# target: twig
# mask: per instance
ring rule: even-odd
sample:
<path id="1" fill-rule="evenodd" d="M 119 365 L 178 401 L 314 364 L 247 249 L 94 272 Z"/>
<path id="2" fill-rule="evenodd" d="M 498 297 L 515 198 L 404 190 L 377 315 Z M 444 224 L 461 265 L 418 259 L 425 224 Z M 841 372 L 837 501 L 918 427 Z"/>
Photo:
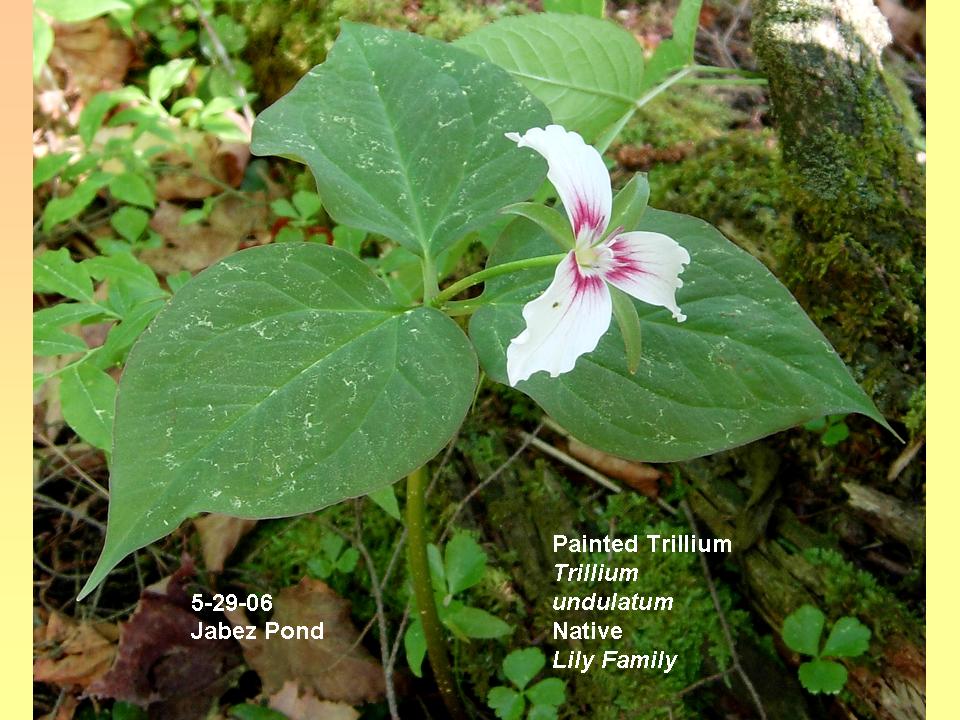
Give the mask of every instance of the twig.
<path id="1" fill-rule="evenodd" d="M 102 523 L 90 517 L 88 514 L 82 513 L 71 507 L 61 503 L 40 493 L 34 492 L 34 501 L 43 506 L 58 510 L 73 517 L 78 520 L 86 522 L 96 528 L 102 533 L 106 533 L 106 526 Z"/>
<path id="2" fill-rule="evenodd" d="M 219 59 L 236 84 L 238 97 L 243 102 L 242 109 L 249 128 L 252 129 L 255 117 L 247 98 L 246 89 L 237 77 L 236 69 L 222 41 L 213 26 L 208 15 L 198 0 L 193 0 L 193 4 L 203 25 L 211 39 L 211 43 Z"/>
<path id="3" fill-rule="evenodd" d="M 756 707 L 761 720 L 766 720 L 766 714 L 761 700 L 752 682 L 742 667 L 730 629 L 721 606 L 715 585 L 712 578 L 706 558 L 703 552 L 698 547 L 697 552 L 700 562 L 702 571 L 721 625 L 725 640 L 729 649 L 733 667 L 737 672 L 752 698 Z M 692 512 L 686 500 L 679 502 L 692 531 L 696 532 L 696 523 Z"/>
<path id="4" fill-rule="evenodd" d="M 390 647 L 382 591 L 373 560 L 362 538 L 362 519 L 359 501 L 355 506 L 356 528 L 354 543 L 364 559 L 370 579 L 372 593 L 376 606 L 376 613 L 379 629 L 379 640 L 385 683 L 385 689 L 390 716 L 394 720 L 399 720 L 395 689 L 393 685 L 392 668 L 389 664 L 390 654 Z"/>
<path id="5" fill-rule="evenodd" d="M 453 522 L 470 501 L 474 497 L 499 476 L 512 464 L 516 461 L 519 457 L 529 446 L 544 426 L 544 421 L 541 421 L 530 435 L 525 435 L 523 442 L 500 466 L 495 469 L 483 480 L 479 483 L 460 501 L 447 521 L 440 538 L 441 542 L 449 536 Z"/>
<path id="6" fill-rule="evenodd" d="M 85 481 L 90 485 L 92 489 L 104 498 L 109 500 L 109 492 L 79 467 L 54 443 L 42 433 L 35 433 L 35 436 L 55 454 L 68 465 Z"/>
<path id="7" fill-rule="evenodd" d="M 520 434 L 529 444 L 574 469 L 605 488 L 614 493 L 621 493 L 622 489 L 607 477 L 548 443 L 527 433 Z"/>

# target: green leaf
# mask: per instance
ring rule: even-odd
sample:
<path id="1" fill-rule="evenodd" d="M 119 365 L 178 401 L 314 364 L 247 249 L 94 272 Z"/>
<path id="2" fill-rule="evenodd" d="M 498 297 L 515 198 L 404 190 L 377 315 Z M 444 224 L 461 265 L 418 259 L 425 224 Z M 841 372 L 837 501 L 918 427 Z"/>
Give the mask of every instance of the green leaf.
<path id="1" fill-rule="evenodd" d="M 459 530 L 446 545 L 444 551 L 444 563 L 447 586 L 449 594 L 454 595 L 473 586 L 480 581 L 486 569 L 487 557 L 485 552 L 469 533 Z"/>
<path id="2" fill-rule="evenodd" d="M 431 579 L 435 593 L 442 598 L 446 593 L 446 586 L 445 571 L 442 557 L 439 548 L 432 543 L 427 546 L 428 565 L 431 573 Z"/>
<path id="3" fill-rule="evenodd" d="M 368 498 L 385 511 L 388 515 L 396 520 L 401 520 L 401 515 L 397 499 L 394 490 L 392 486 L 387 486 L 368 493 Z"/>
<path id="4" fill-rule="evenodd" d="M 574 239 L 571 224 L 565 214 L 556 208 L 533 202 L 513 203 L 503 208 L 501 212 L 508 215 L 513 215 L 527 218 L 538 225 L 551 236 L 559 246 L 565 250 L 574 249 Z"/>
<path id="5" fill-rule="evenodd" d="M 78 123 L 78 133 L 87 148 L 91 145 L 107 114 L 116 105 L 129 102 L 146 101 L 146 97 L 139 88 L 132 86 L 127 86 L 115 90 L 98 93 L 88 102 L 82 111 Z"/>
<path id="6" fill-rule="evenodd" d="M 120 208 L 111 216 L 110 221 L 111 225 L 121 237 L 132 243 L 139 239 L 147 228 L 149 224 L 150 215 L 140 208 L 125 206 Z"/>
<path id="7" fill-rule="evenodd" d="M 145 710 L 136 705 L 127 702 L 119 701 L 115 701 L 111 709 L 111 716 L 110 720 L 148 720 L 148 716 Z"/>
<path id="8" fill-rule="evenodd" d="M 75 335 L 53 327 L 48 327 L 39 330 L 35 329 L 33 333 L 33 354 L 37 356 L 55 356 L 87 351 L 88 347 L 84 340 Z"/>
<path id="9" fill-rule="evenodd" d="M 126 172 L 116 176 L 110 181 L 109 188 L 112 195 L 120 201 L 153 209 L 155 205 L 155 194 L 153 189 L 150 185 L 141 175 L 131 172 Z"/>
<path id="10" fill-rule="evenodd" d="M 540 159 L 518 152 L 503 132 L 549 123 L 548 111 L 502 70 L 456 47 L 416 35 L 343 22 L 339 38 L 324 63 L 305 75 L 290 93 L 260 114 L 254 125 L 252 151 L 257 155 L 277 154 L 300 159 L 312 169 L 325 209 L 335 221 L 392 238 L 416 254 L 435 256 L 469 232 L 492 220 L 501 207 L 529 196 L 543 179 L 544 165 Z"/>
<path id="11" fill-rule="evenodd" d="M 34 81 L 38 80 L 42 70 L 48 58 L 53 46 L 54 40 L 54 33 L 48 21 L 34 9 L 33 16 L 33 77 Z"/>
<path id="12" fill-rule="evenodd" d="M 277 517 L 305 513 L 391 484 L 434 456 L 459 426 L 472 401 L 477 378 L 476 359 L 469 342 L 454 322 L 433 308 L 396 308 L 385 288 L 363 262 L 338 249 L 318 244 L 286 244 L 255 247 L 226 258 L 189 281 L 163 308 L 129 354 L 119 391 L 108 532 L 103 553 L 82 594 L 87 594 L 128 553 L 167 534 L 184 519 L 199 512 L 223 512 L 238 517 Z"/>
<path id="13" fill-rule="evenodd" d="M 486 701 L 488 706 L 495 711 L 496 716 L 502 720 L 521 720 L 525 706 L 525 701 L 522 694 L 510 688 L 502 686 L 495 686 L 489 690 Z"/>
<path id="14" fill-rule="evenodd" d="M 334 240 L 333 244 L 336 247 L 344 249 L 354 255 L 359 256 L 362 245 L 367 236 L 366 232 L 360 229 L 344 225 L 339 225 L 333 228 L 332 232 Z"/>
<path id="15" fill-rule="evenodd" d="M 642 86 L 643 90 L 650 89 L 666 79 L 668 75 L 692 63 L 702 0 L 682 0 L 673 21 L 673 33 L 671 38 L 663 41 L 658 45 L 652 57 L 648 60 Z"/>
<path id="16" fill-rule="evenodd" d="M 507 70 L 548 106 L 555 122 L 581 134 L 590 143 L 606 128 L 632 109 L 640 94 L 644 73 L 641 47 L 629 32 L 609 21 L 578 15 L 533 14 L 501 19 L 461 38 L 455 44 L 494 62 Z M 538 123 L 508 128 L 522 132 Z"/>
<path id="17" fill-rule="evenodd" d="M 351 547 L 346 549 L 342 555 L 338 559 L 336 563 L 336 568 L 339 572 L 346 573 L 352 572 L 356 566 L 360 556 L 359 551 L 355 548 Z"/>
<path id="18" fill-rule="evenodd" d="M 870 629 L 861 623 L 857 618 L 846 616 L 839 619 L 834 625 L 820 654 L 821 657 L 856 657 L 868 651 L 871 634 Z"/>
<path id="19" fill-rule="evenodd" d="M 613 230 L 621 227 L 628 232 L 636 229 L 647 207 L 650 191 L 649 185 L 646 175 L 638 173 L 634 175 L 628 183 L 618 192 L 613 201 L 609 228 Z"/>
<path id="20" fill-rule="evenodd" d="M 73 261 L 67 249 L 62 247 L 56 251 L 46 251 L 34 259 L 33 270 L 33 287 L 35 292 L 46 293 L 56 293 L 72 299 L 87 302 L 93 302 L 93 286 L 87 270 L 79 264 Z"/>
<path id="21" fill-rule="evenodd" d="M 824 432 L 821 438 L 821 442 L 824 446 L 829 447 L 835 446 L 849 437 L 849 429 L 845 422 L 841 422 L 830 425 L 828 429 Z"/>
<path id="22" fill-rule="evenodd" d="M 70 23 L 82 22 L 116 10 L 129 10 L 130 6 L 122 0 L 35 0 L 35 7 L 45 12 L 59 22 Z"/>
<path id="23" fill-rule="evenodd" d="M 623 339 L 627 371 L 633 376 L 639 368 L 642 355 L 642 332 L 638 312 L 630 296 L 618 288 L 610 286 L 609 290 L 611 295 L 613 314 Z"/>
<path id="24" fill-rule="evenodd" d="M 544 0 L 543 7 L 546 12 L 568 14 L 577 14 L 584 15 L 596 18 L 602 18 L 604 14 L 604 0 Z"/>
<path id="25" fill-rule="evenodd" d="M 458 604 L 442 615 L 442 620 L 444 624 L 456 633 L 468 638 L 487 639 L 501 637 L 512 632 L 512 627 L 501 619 L 481 609 Z"/>
<path id="26" fill-rule="evenodd" d="M 287 716 L 277 711 L 251 703 L 246 703 L 242 705 L 236 705 L 230 708 L 229 713 L 230 718 L 236 720 L 289 720 Z"/>
<path id="27" fill-rule="evenodd" d="M 844 688 L 848 675 L 846 668 L 842 665 L 833 661 L 815 660 L 800 665 L 798 673 L 802 685 L 809 692 L 815 694 L 823 693 L 830 694 L 837 694 Z"/>
<path id="28" fill-rule="evenodd" d="M 166 281 L 171 293 L 177 293 L 192 277 L 191 272 L 184 270 L 177 273 L 166 276 Z"/>
<path id="29" fill-rule="evenodd" d="M 305 240 L 303 231 L 299 228 L 288 225 L 280 229 L 275 238 L 275 242 L 279 243 L 302 242 Z"/>
<path id="30" fill-rule="evenodd" d="M 271 210 L 274 214 L 280 217 L 284 217 L 294 219 L 299 219 L 299 213 L 289 200 L 285 198 L 279 198 L 270 203 Z"/>
<path id="31" fill-rule="evenodd" d="M 109 182 L 111 176 L 106 173 L 94 173 L 88 178 L 80 182 L 69 195 L 54 198 L 49 201 L 44 209 L 43 216 L 43 232 L 48 233 L 57 225 L 75 217 L 88 207 L 97 196 L 99 190 Z"/>
<path id="32" fill-rule="evenodd" d="M 142 285 L 154 289 L 159 288 L 159 283 L 151 267 L 135 258 L 131 253 L 127 252 L 106 256 L 98 256 L 83 261 L 82 265 L 92 277 L 100 281 L 107 281 L 111 283 L 125 282 L 134 285 Z"/>
<path id="33" fill-rule="evenodd" d="M 148 94 L 151 101 L 155 103 L 160 103 L 169 96 L 174 89 L 181 86 L 185 83 L 194 64 L 194 59 L 174 59 L 164 65 L 153 66 L 148 77 Z"/>
<path id="34" fill-rule="evenodd" d="M 543 652 L 538 648 L 533 647 L 511 652 L 503 661 L 503 670 L 506 677 L 519 689 L 523 690 L 536 675 L 542 670 L 546 663 L 546 659 Z"/>
<path id="35" fill-rule="evenodd" d="M 527 720 L 557 720 L 558 716 L 557 709 L 555 706 L 547 705 L 534 705 L 530 710 L 527 716 Z"/>
<path id="36" fill-rule="evenodd" d="M 616 455 L 656 462 L 677 461 L 728 449 L 831 412 L 859 412 L 888 427 L 879 412 L 850 376 L 846 367 L 790 294 L 757 260 L 731 243 L 707 223 L 691 217 L 647 209 L 638 229 L 661 232 L 675 238 L 692 256 L 676 298 L 689 319 L 677 324 L 666 310 L 635 301 L 643 333 L 643 354 L 636 375 L 629 372 L 624 343 L 614 326 L 602 339 L 595 351 L 578 359 L 575 370 L 553 379 L 540 372 L 518 386 L 579 440 Z M 506 382 L 506 345 L 525 327 L 520 313 L 524 304 L 544 291 L 555 271 L 548 267 L 495 278 L 487 283 L 483 297 L 489 302 L 474 314 L 469 328 L 486 374 L 500 382 Z M 539 228 L 525 220 L 517 220 L 507 230 L 488 260 L 488 266 L 554 252 L 551 241 Z"/>
<path id="37" fill-rule="evenodd" d="M 793 651 L 815 657 L 819 656 L 820 640 L 825 621 L 823 613 L 817 608 L 809 604 L 802 606 L 784 619 L 782 636 L 785 643 Z"/>
<path id="38" fill-rule="evenodd" d="M 304 219 L 312 218 L 324 208 L 319 196 L 315 193 L 307 191 L 297 191 L 292 197 L 292 202 L 298 212 L 300 217 Z"/>
<path id="39" fill-rule="evenodd" d="M 557 678 L 547 678 L 537 683 L 528 689 L 525 694 L 532 704 L 537 705 L 559 706 L 565 702 L 565 682 Z"/>
<path id="40" fill-rule="evenodd" d="M 155 298 L 146 300 L 133 306 L 124 316 L 123 321 L 110 329 L 105 342 L 96 352 L 94 359 L 95 364 L 102 369 L 108 369 L 113 366 L 122 364 L 133 344 L 143 332 L 166 302 L 164 298 Z"/>
<path id="41" fill-rule="evenodd" d="M 414 619 L 410 624 L 404 636 L 404 649 L 408 665 L 415 676 L 419 678 L 422 677 L 422 663 L 426 653 L 426 642 L 422 624 L 419 619 Z"/>
<path id="42" fill-rule="evenodd" d="M 103 308 L 97 305 L 89 303 L 60 303 L 51 307 L 38 310 L 33 313 L 33 330 L 34 334 L 50 329 L 56 329 L 104 314 Z"/>
<path id="43" fill-rule="evenodd" d="M 66 153 L 51 153 L 40 158 L 36 161 L 33 172 L 33 187 L 35 188 L 51 179 L 61 172 L 69 163 L 72 154 L 68 152 Z"/>
<path id="44" fill-rule="evenodd" d="M 95 446 L 109 452 L 110 448 L 114 418 L 114 406 L 117 386 L 112 378 L 101 370 L 85 362 L 67 368 L 61 375 L 60 397 L 64 419 L 83 439 Z"/>

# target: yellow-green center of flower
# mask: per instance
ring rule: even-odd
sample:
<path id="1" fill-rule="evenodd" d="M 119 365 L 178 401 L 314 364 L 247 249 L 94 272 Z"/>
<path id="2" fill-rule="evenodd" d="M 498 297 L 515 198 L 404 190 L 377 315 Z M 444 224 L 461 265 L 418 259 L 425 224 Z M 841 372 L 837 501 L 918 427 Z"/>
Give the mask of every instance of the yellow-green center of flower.
<path id="1" fill-rule="evenodd" d="M 575 253 L 578 264 L 581 268 L 594 268 L 597 264 L 601 254 L 598 252 L 599 246 L 585 245 L 576 249 Z"/>

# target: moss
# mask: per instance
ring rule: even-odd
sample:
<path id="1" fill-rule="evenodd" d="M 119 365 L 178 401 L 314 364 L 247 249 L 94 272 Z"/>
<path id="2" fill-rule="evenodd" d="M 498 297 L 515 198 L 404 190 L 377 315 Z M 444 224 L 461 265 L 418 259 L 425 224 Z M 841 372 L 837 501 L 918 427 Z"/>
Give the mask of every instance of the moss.
<path id="1" fill-rule="evenodd" d="M 553 553 L 552 534 L 601 536 L 611 532 L 621 536 L 686 532 L 683 521 L 663 520 L 661 511 L 644 497 L 630 493 L 596 496 L 584 480 L 559 477 L 543 460 L 531 464 L 515 464 L 482 494 L 484 514 L 472 520 L 485 528 L 482 536 L 494 539 L 488 547 L 495 568 L 473 592 L 473 603 L 501 616 L 516 628 L 508 641 L 459 643 L 455 651 L 458 670 L 475 697 L 484 698 L 490 687 L 505 681 L 492 671 L 512 649 L 538 645 L 549 658 L 544 674 L 566 680 L 568 702 L 560 709 L 560 718 L 590 717 L 599 720 L 618 720 L 624 716 L 644 720 L 664 717 L 668 706 L 676 718 L 701 717 L 695 697 L 676 698 L 677 691 L 730 662 L 720 625 L 695 555 L 653 555 L 647 552 L 617 556 L 617 567 L 639 569 L 639 580 L 634 583 L 556 583 L 554 562 L 604 562 L 607 558 Z M 577 649 L 592 652 L 615 649 L 634 654 L 661 649 L 680 656 L 671 674 L 646 670 L 609 670 L 584 673 L 550 668 L 553 652 Z M 590 592 L 674 596 L 672 612 L 560 613 L 551 607 L 554 595 L 586 595 Z M 588 621 L 621 625 L 625 634 L 621 641 L 553 641 L 553 622 L 562 619 L 582 623 Z M 481 477 L 506 460 L 507 452 L 496 436 L 471 436 L 467 427 L 462 446 Z M 745 629 L 746 613 L 735 608 L 734 595 L 721 584 L 721 600 L 735 633 Z"/>
<path id="2" fill-rule="evenodd" d="M 310 68 L 324 61 L 338 34 L 341 20 L 374 24 L 383 27 L 408 30 L 441 40 L 453 40 L 501 16 L 526 12 L 526 7 L 519 2 L 491 5 L 475 0 L 460 3 L 453 0 L 428 0 L 416 11 L 404 0 L 324 0 L 320 2 L 300 0 L 280 4 L 274 0 L 254 0 L 236 6 L 237 18 L 246 28 L 250 37 L 244 54 L 254 71 L 256 89 L 265 103 L 273 102 L 288 91 Z"/>
<path id="3" fill-rule="evenodd" d="M 618 137 L 618 143 L 629 144 L 646 144 L 656 148 L 668 148 L 682 143 L 699 142 L 720 136 L 731 128 L 747 119 L 745 113 L 733 108 L 721 93 L 700 87 L 675 87 L 660 95 L 640 109 Z"/>
<path id="4" fill-rule="evenodd" d="M 794 241 L 795 234 L 792 225 L 792 207 L 785 194 L 788 176 L 781 159 L 775 135 L 770 131 L 737 130 L 716 139 L 699 144 L 691 156 L 681 163 L 659 165 L 650 170 L 651 205 L 703 218 L 720 229 L 726 236 L 776 270 L 778 248 Z"/>
<path id="5" fill-rule="evenodd" d="M 753 25 L 755 51 L 768 78 L 790 181 L 785 187 L 795 211 L 797 234 L 779 249 L 779 260 L 787 283 L 847 361 L 859 366 L 866 389 L 882 400 L 881 410 L 902 418 L 922 370 L 923 318 L 924 178 L 895 93 L 891 94 L 875 54 L 883 39 L 872 16 L 859 17 L 847 12 L 847 2 L 833 5 L 781 0 L 762 0 Z M 836 43 L 824 43 L 813 29 L 820 20 L 827 20 L 839 30 Z"/>

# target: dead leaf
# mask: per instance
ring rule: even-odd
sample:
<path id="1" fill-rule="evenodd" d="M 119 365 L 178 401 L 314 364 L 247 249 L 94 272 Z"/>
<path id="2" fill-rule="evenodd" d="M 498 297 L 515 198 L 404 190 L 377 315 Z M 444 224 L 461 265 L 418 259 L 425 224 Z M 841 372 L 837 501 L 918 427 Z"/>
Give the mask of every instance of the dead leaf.
<path id="1" fill-rule="evenodd" d="M 231 517 L 223 514 L 212 513 L 193 521 L 200 538 L 203 560 L 207 569 L 213 572 L 222 572 L 225 560 L 235 548 L 242 537 L 251 531 L 257 524 L 257 520 Z"/>
<path id="2" fill-rule="evenodd" d="M 267 221 L 266 203 L 249 204 L 236 197 L 224 197 L 217 202 L 207 222 L 200 222 L 188 225 L 180 225 L 180 219 L 185 211 L 182 207 L 166 202 L 160 203 L 151 221 L 151 228 L 165 239 L 165 247 L 143 251 L 140 258 L 163 276 L 185 270 L 197 272 L 239 249 L 241 243 L 263 244 L 269 240 Z M 251 193 L 251 199 L 256 201 L 257 195 Z"/>
<path id="3" fill-rule="evenodd" d="M 157 197 L 162 200 L 184 199 L 198 200 L 223 192 L 223 184 L 237 188 L 242 181 L 250 157 L 249 144 L 223 141 L 211 134 L 184 127 L 177 127 L 178 142 L 161 156 L 165 165 L 176 170 L 166 171 L 158 177 L 156 188 Z M 237 125 L 246 132 L 244 121 L 240 118 Z"/>
<path id="4" fill-rule="evenodd" d="M 904 6 L 901 0 L 875 0 L 877 6 L 888 22 L 892 35 L 900 46 L 918 51 L 922 51 L 925 47 L 925 8 L 912 10 Z"/>
<path id="5" fill-rule="evenodd" d="M 205 624 L 227 623 L 220 613 L 207 615 L 192 612 L 184 584 L 193 571 L 193 562 L 186 558 L 183 567 L 163 582 L 145 589 L 135 612 L 120 628 L 120 641 L 116 661 L 111 669 L 87 689 L 90 695 L 113 698 L 148 707 L 149 716 L 169 720 L 191 720 L 204 717 L 210 706 L 235 680 L 231 671 L 241 663 L 241 650 L 234 639 L 192 638 L 202 620 Z"/>
<path id="6" fill-rule="evenodd" d="M 618 479 L 639 492 L 649 497 L 657 497 L 659 493 L 659 487 L 658 482 L 662 475 L 660 471 L 653 467 L 644 463 L 634 462 L 612 455 L 588 446 L 573 438 L 570 438 L 568 448 L 569 454 L 609 477 Z"/>
<path id="7" fill-rule="evenodd" d="M 269 702 L 270 708 L 284 714 L 290 720 L 356 720 L 360 714 L 350 705 L 320 700 L 308 690 L 301 696 L 298 684 L 293 681 L 286 681 L 280 691 L 270 697 Z"/>
<path id="8" fill-rule="evenodd" d="M 117 637 L 116 626 L 111 624 L 80 622 L 54 611 L 49 617 L 45 626 L 35 629 L 35 638 L 41 638 L 37 644 L 44 652 L 34 660 L 34 681 L 51 683 L 64 688 L 77 688 L 84 689 L 106 672 L 115 658 Z"/>
<path id="9" fill-rule="evenodd" d="M 79 699 L 73 695 L 64 695 L 62 700 L 57 708 L 49 713 L 41 717 L 39 720 L 72 720 L 79 704 Z"/>
<path id="10" fill-rule="evenodd" d="M 290 626 L 313 626 L 323 622 L 324 636 L 322 640 L 282 639 L 274 633 L 268 640 L 260 630 L 254 640 L 240 640 L 247 662 L 260 676 L 265 694 L 272 694 L 281 690 L 286 682 L 294 679 L 302 687 L 315 693 L 319 698 L 353 704 L 378 701 L 385 695 L 385 682 L 382 668 L 358 641 L 358 633 L 350 619 L 350 603 L 339 596 L 322 581 L 304 578 L 298 585 L 284 589 L 275 597 L 273 622 Z"/>
<path id="11" fill-rule="evenodd" d="M 55 41 L 47 64 L 64 78 L 63 90 L 70 107 L 70 119 L 75 122 L 87 101 L 98 92 L 119 88 L 134 58 L 134 47 L 132 42 L 113 29 L 106 19 L 101 17 L 83 23 L 54 24 Z"/>

